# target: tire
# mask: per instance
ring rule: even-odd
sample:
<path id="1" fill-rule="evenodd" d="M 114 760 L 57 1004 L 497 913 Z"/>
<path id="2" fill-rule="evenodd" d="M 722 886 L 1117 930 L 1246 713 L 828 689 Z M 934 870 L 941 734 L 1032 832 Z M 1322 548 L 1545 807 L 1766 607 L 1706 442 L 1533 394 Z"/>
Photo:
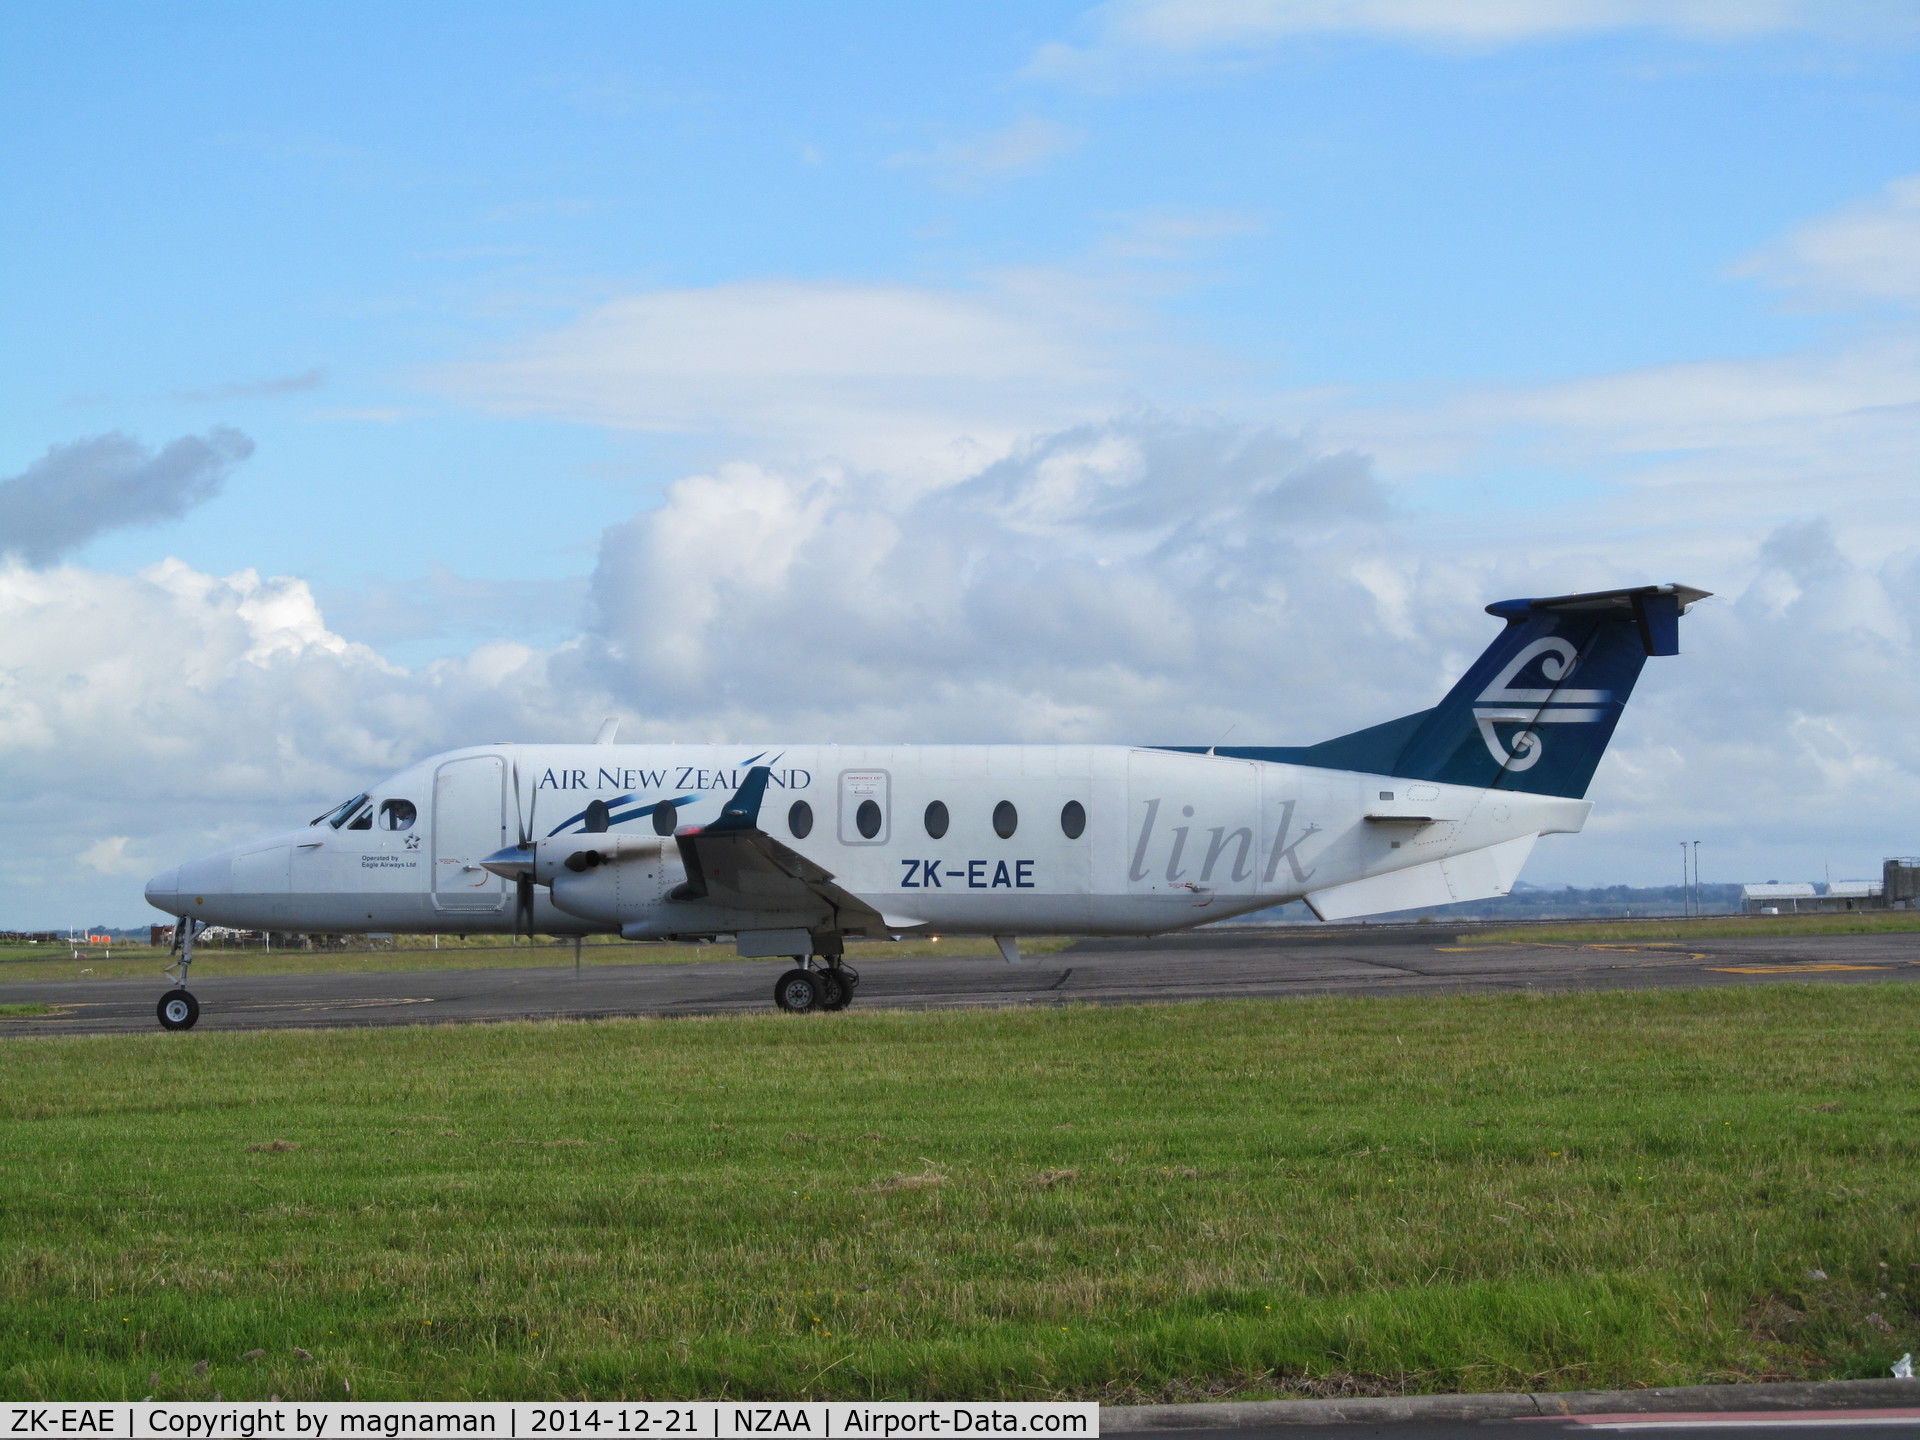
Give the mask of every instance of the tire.
<path id="1" fill-rule="evenodd" d="M 199 1019 L 200 1009 L 198 1001 L 192 994 L 184 989 L 176 989 L 162 996 L 155 1011 L 160 1024 L 167 1030 L 190 1030 Z"/>
<path id="2" fill-rule="evenodd" d="M 803 969 L 793 969 L 782 975 L 774 988 L 774 1001 L 778 1008 L 789 1013 L 798 1014 L 812 1013 L 823 1009 L 824 992 L 816 973 Z"/>
<path id="3" fill-rule="evenodd" d="M 822 993 L 820 1005 L 823 1010 L 833 1012 L 844 1010 L 853 1000 L 852 986 L 844 974 L 838 970 L 830 968 L 822 971 L 813 972 L 813 976 Z"/>

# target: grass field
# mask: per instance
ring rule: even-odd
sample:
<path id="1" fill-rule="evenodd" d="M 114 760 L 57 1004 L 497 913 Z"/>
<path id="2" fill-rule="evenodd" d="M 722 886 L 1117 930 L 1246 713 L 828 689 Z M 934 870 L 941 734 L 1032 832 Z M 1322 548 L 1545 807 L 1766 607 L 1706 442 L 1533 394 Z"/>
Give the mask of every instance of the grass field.
<path id="1" fill-rule="evenodd" d="M 1782 937 L 1920 932 L 1920 911 L 1788 916 L 1730 916 L 1603 921 L 1575 925 L 1561 924 L 1510 927 L 1460 936 L 1461 943 L 1531 942 L 1537 941 L 1570 943 L 1669 939 Z"/>
<path id="2" fill-rule="evenodd" d="M 1920 989 L 1768 986 L 1745 989 L 924 1013 L 9 1040 L 0 1105 L 0 1393 L 8 1397 L 342 1397 L 646 1396 L 1147 1398 L 1614 1386 L 1878 1374 L 1920 1338 Z"/>
<path id="3" fill-rule="evenodd" d="M 355 973 L 571 966 L 575 961 L 572 941 L 554 942 L 540 936 L 533 943 L 505 944 L 502 937 L 444 938 L 437 949 L 428 936 L 406 936 L 359 949 L 274 949 L 213 945 L 197 948 L 192 973 L 193 978 L 306 973 Z M 0 948 L 0 982 L 99 980 L 158 977 L 171 958 L 164 949 L 142 946 L 114 947 L 110 956 L 94 954 L 75 960 L 66 948 L 18 947 Z M 583 965 L 696 963 L 738 959 L 732 944 L 631 943 L 608 937 L 589 937 L 581 949 Z M 911 956 L 997 954 L 991 938 L 959 936 L 938 940 L 848 941 L 848 959 L 856 965 Z M 1050 954 L 1073 942 L 1068 938 L 1021 939 L 1022 950 L 1030 954 Z"/>

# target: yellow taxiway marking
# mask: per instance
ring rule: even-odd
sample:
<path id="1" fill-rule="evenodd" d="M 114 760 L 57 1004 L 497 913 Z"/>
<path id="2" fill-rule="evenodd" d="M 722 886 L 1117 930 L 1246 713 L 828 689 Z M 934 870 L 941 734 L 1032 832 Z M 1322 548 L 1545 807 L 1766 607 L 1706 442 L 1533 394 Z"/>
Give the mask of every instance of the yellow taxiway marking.
<path id="1" fill-rule="evenodd" d="M 1798 964 L 1702 967 L 1720 973 L 1772 974 L 1817 971 L 1872 971 L 1893 967 L 1876 964 L 1805 963 Z"/>
<path id="2" fill-rule="evenodd" d="M 1615 954 L 1655 953 L 1661 960 L 1684 961 L 1710 959 L 1708 952 L 1689 952 L 1682 949 L 1674 942 L 1657 942 L 1641 945 L 1606 943 L 1493 942 L 1484 944 L 1465 946 L 1434 947 L 1439 953 L 1491 953 L 1500 949 L 1527 950 L 1553 949 L 1565 951 L 1596 952 Z"/>
<path id="3" fill-rule="evenodd" d="M 1645 942 L 1638 944 L 1591 942 L 1586 943 L 1531 941 L 1495 941 L 1469 945 L 1434 947 L 1439 951 L 1447 953 L 1465 953 L 1490 951 L 1501 948 L 1518 949 L 1555 949 L 1597 951 L 1671 950 L 1679 948 L 1680 942 Z"/>

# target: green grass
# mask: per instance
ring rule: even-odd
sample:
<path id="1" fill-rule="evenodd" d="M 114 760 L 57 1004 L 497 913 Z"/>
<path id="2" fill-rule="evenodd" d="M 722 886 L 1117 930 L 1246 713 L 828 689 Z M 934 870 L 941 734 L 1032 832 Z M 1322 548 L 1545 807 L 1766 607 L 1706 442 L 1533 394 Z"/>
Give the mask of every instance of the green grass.
<path id="1" fill-rule="evenodd" d="M 1518 926 L 1460 936 L 1460 943 L 1532 942 L 1537 941 L 1569 943 L 1710 938 L 1752 938 L 1920 932 L 1920 911 L 1790 916 L 1729 916 L 1608 921 L 1577 925 Z"/>
<path id="2" fill-rule="evenodd" d="M 0 1004 L 0 1017 L 31 1017 L 48 1015 L 54 1013 L 53 1007 L 41 1004 L 29 1003 Z"/>
<path id="3" fill-rule="evenodd" d="M 955 1012 L 10 1040 L 0 1095 L 0 1395 L 13 1398 L 259 1397 L 438 1398 L 604 1396 L 1187 1398 L 1215 1395 L 1602 1387 L 1879 1374 L 1920 1336 L 1920 986 L 1765 987 L 1746 989 Z"/>
<path id="4" fill-rule="evenodd" d="M 358 948 L 276 949 L 212 945 L 197 948 L 192 973 L 193 978 L 312 973 L 360 973 L 571 966 L 574 962 L 573 942 L 546 940 L 509 946 L 499 937 L 444 937 L 436 949 L 428 936 L 404 936 Z M 132 945 L 114 948 L 110 958 L 87 954 L 76 960 L 63 946 L 49 957 L 46 946 L 0 948 L 0 983 L 148 978 L 159 975 L 172 958 L 164 949 Z M 676 964 L 737 960 L 733 944 L 629 943 L 610 937 L 589 937 L 582 948 L 582 964 Z M 997 954 L 990 937 L 955 936 L 934 940 L 848 941 L 848 959 L 856 964 L 917 956 Z M 1051 954 L 1073 942 L 1066 937 L 1022 939 L 1021 947 L 1027 954 Z"/>

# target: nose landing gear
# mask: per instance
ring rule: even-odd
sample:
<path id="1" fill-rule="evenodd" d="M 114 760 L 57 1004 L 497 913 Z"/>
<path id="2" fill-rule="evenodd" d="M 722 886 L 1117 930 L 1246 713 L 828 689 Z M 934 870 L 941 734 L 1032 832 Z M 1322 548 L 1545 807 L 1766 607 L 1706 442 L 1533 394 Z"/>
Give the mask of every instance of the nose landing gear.
<path id="1" fill-rule="evenodd" d="M 205 926 L 183 915 L 176 926 L 175 939 L 179 948 L 179 958 L 161 972 L 174 982 L 175 988 L 164 995 L 157 1006 L 157 1018 L 162 1027 L 169 1030 L 188 1030 L 196 1024 L 200 1013 L 199 1001 L 184 987 L 192 961 L 193 941 L 196 933 Z"/>

